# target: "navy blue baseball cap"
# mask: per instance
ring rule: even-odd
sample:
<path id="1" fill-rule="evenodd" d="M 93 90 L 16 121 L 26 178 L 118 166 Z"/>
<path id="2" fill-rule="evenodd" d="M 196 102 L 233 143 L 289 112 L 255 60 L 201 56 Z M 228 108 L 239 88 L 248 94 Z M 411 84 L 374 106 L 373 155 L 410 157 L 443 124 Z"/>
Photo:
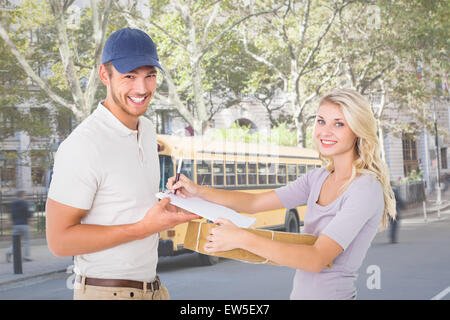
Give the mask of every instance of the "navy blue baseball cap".
<path id="1" fill-rule="evenodd" d="M 157 53 L 156 46 L 150 37 L 144 32 L 137 29 L 125 28 L 117 31 L 110 35 L 104 46 L 102 58 L 102 64 L 109 62 L 113 64 L 116 70 L 121 73 L 127 73 L 142 66 L 153 66 L 162 70 Z"/>

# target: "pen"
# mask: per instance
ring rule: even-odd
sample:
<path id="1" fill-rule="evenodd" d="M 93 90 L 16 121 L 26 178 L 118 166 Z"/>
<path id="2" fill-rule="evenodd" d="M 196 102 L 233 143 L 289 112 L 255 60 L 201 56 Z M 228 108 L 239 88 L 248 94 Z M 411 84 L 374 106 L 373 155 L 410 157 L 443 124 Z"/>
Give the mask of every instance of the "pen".
<path id="1" fill-rule="evenodd" d="M 180 157 L 177 170 L 175 183 L 177 183 L 179 181 L 180 175 L 180 174 L 182 163 L 183 158 L 181 157 Z M 176 191 L 175 189 L 174 194 L 176 194 L 177 190 Z"/>

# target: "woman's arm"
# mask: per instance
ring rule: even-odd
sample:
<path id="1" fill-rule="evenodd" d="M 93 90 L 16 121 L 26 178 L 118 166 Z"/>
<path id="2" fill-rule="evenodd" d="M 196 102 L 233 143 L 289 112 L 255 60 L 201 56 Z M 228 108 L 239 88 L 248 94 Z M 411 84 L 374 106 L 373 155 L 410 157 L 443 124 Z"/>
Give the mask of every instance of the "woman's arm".
<path id="1" fill-rule="evenodd" d="M 237 248 L 244 249 L 281 265 L 313 272 L 318 273 L 335 259 L 343 250 L 339 244 L 325 235 L 321 234 L 316 241 L 314 245 L 293 244 L 276 241 L 256 235 L 235 226 L 231 221 L 224 219 L 219 219 L 215 222 L 221 225 L 210 230 L 210 234 L 207 238 L 208 242 L 204 248 L 206 252 L 210 253 L 231 250 Z"/>
<path id="2" fill-rule="evenodd" d="M 285 208 L 275 192 L 276 191 L 271 191 L 255 194 L 237 191 L 216 189 L 206 186 L 201 186 L 196 184 L 181 173 L 179 181 L 175 183 L 175 177 L 169 178 L 166 187 L 172 191 L 178 190 L 177 195 L 184 197 L 189 197 L 196 196 L 208 201 L 216 203 L 227 207 L 239 212 L 252 213 Z"/>

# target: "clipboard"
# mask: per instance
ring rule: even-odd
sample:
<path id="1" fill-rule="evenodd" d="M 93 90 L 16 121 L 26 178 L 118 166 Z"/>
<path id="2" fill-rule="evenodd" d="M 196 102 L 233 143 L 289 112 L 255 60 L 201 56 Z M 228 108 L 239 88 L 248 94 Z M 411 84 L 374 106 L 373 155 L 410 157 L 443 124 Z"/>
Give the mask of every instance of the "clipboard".
<path id="1" fill-rule="evenodd" d="M 164 192 L 159 192 L 154 195 L 158 198 L 161 199 L 168 197 L 170 198 L 172 204 L 176 206 L 189 211 L 214 222 L 220 217 L 227 219 L 231 221 L 239 227 L 244 228 L 249 228 L 256 222 L 256 218 L 248 217 L 237 212 L 231 209 L 202 199 L 197 197 L 183 198 L 172 193 Z"/>

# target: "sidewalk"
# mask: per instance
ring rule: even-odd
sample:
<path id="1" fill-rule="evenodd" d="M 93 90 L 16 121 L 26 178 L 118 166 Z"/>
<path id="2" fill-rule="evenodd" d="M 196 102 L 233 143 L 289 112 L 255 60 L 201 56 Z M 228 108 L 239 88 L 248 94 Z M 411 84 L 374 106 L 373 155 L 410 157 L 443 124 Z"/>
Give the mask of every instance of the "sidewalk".
<path id="1" fill-rule="evenodd" d="M 436 200 L 437 196 L 435 191 L 430 194 L 426 196 L 426 209 L 427 217 L 432 216 L 437 216 L 439 208 L 441 212 L 450 209 L 450 188 L 441 194 L 441 203 L 438 207 Z M 423 203 L 418 203 L 417 205 L 411 208 L 404 210 L 400 213 L 400 219 L 415 218 L 423 218 L 424 216 Z"/>
<path id="2" fill-rule="evenodd" d="M 23 274 L 14 274 L 13 263 L 6 263 L 6 252 L 11 244 L 10 241 L 0 241 L 0 286 L 5 284 L 58 272 L 65 272 L 67 268 L 73 264 L 72 257 L 56 257 L 49 251 L 45 238 L 41 239 L 34 239 L 30 240 L 31 262 L 23 262 L 22 265 Z M 410 208 L 401 212 L 401 223 L 416 222 L 424 222 L 423 217 L 423 206 L 420 204 L 413 208 Z M 435 194 L 432 194 L 427 197 L 427 201 L 426 205 L 428 222 L 437 221 L 437 215 L 438 207 L 435 200 L 436 198 Z M 448 211 L 440 217 L 448 219 L 450 207 L 450 189 L 444 194 L 442 194 L 442 202 L 440 206 L 440 212 Z"/>
<path id="3" fill-rule="evenodd" d="M 8 241 L 4 241 L 0 242 L 0 285 L 45 275 L 57 272 L 66 271 L 68 266 L 72 265 L 72 257 L 57 257 L 52 254 L 48 248 L 45 238 L 43 239 L 34 239 L 30 240 L 30 249 L 32 261 L 28 262 L 22 261 L 22 274 L 14 274 L 14 267 L 12 262 L 7 263 L 6 258 L 6 253 L 11 243 Z"/>

